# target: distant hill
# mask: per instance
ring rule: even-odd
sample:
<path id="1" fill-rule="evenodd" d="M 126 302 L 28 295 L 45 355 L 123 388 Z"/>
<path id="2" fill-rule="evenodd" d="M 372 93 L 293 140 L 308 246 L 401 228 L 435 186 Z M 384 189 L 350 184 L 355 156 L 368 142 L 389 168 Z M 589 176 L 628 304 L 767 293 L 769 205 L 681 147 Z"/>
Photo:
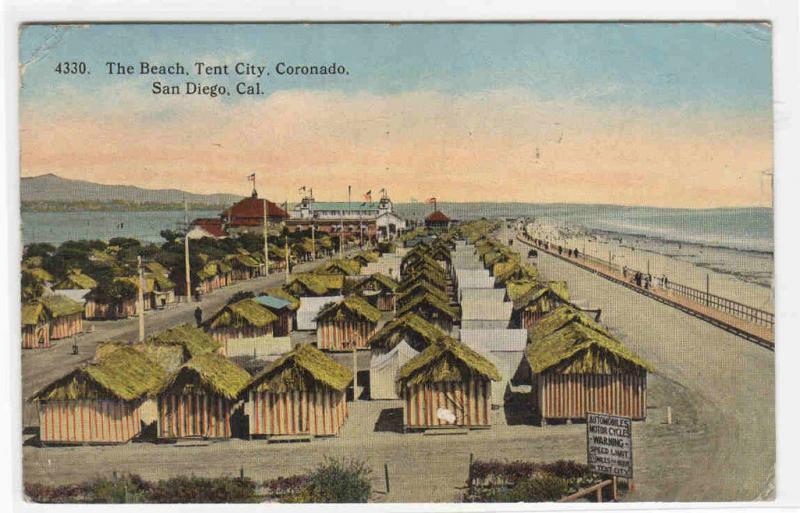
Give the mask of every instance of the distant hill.
<path id="1" fill-rule="evenodd" d="M 82 180 L 75 180 L 63 178 L 53 174 L 47 174 L 33 177 L 22 177 L 20 186 L 22 203 L 37 202 L 93 202 L 102 203 L 116 201 L 122 201 L 131 203 L 180 204 L 185 198 L 190 204 L 214 206 L 229 205 L 241 199 L 242 196 L 227 194 L 196 194 L 174 189 L 147 189 L 139 187 L 126 185 L 105 185 Z"/>

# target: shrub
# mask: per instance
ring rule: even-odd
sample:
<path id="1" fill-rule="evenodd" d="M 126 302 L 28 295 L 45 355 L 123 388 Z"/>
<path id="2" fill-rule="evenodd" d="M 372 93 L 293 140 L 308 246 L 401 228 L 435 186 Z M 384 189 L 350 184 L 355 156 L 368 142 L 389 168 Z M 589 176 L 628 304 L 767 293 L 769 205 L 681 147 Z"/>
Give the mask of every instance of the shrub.
<path id="1" fill-rule="evenodd" d="M 30 501 L 40 503 L 73 503 L 86 501 L 87 491 L 85 485 L 73 485 L 51 486 L 35 483 L 25 483 L 24 488 L 24 492 L 26 496 Z"/>
<path id="2" fill-rule="evenodd" d="M 85 485 L 88 489 L 88 493 L 87 502 L 106 503 L 138 503 L 146 501 L 150 485 L 139 476 L 135 475 L 126 475 L 118 479 L 98 479 L 91 481 Z"/>
<path id="3" fill-rule="evenodd" d="M 565 495 L 569 487 L 567 480 L 548 473 L 542 472 L 518 482 L 514 487 L 507 491 L 499 493 L 497 502 L 552 502 L 556 501 Z"/>
<path id="4" fill-rule="evenodd" d="M 309 477 L 305 475 L 295 475 L 287 477 L 280 477 L 272 480 L 266 481 L 262 484 L 267 495 L 271 497 L 280 497 L 288 495 L 296 494 L 308 488 L 309 482 Z"/>
<path id="5" fill-rule="evenodd" d="M 369 478 L 371 471 L 363 461 L 352 459 L 327 458 L 308 475 L 308 488 L 299 494 L 302 497 L 292 497 L 290 501 L 299 502 L 298 498 L 311 499 L 303 502 L 326 503 L 364 503 L 368 501 L 371 495 L 371 484 Z"/>
<path id="6" fill-rule="evenodd" d="M 229 477 L 213 478 L 189 477 L 182 476 L 160 481 L 154 485 L 148 496 L 148 502 L 165 503 L 238 503 L 251 502 L 255 500 L 255 484 L 250 478 L 233 478 Z"/>

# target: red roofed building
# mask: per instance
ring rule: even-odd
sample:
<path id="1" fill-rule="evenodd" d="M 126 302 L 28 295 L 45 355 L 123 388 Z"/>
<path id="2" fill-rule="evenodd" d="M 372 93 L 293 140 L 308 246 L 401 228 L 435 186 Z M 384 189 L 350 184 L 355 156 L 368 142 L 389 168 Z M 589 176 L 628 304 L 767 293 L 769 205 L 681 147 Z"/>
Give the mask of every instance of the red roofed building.
<path id="1" fill-rule="evenodd" d="M 289 217 L 286 211 L 273 202 L 259 198 L 254 190 L 252 196 L 244 199 L 236 203 L 221 214 L 222 221 L 226 227 L 229 234 L 254 233 L 261 233 L 263 229 L 264 209 L 265 202 L 267 206 L 267 214 L 268 222 L 272 224 L 280 223 Z"/>
<path id="2" fill-rule="evenodd" d="M 191 229 L 188 236 L 193 239 L 196 238 L 210 237 L 215 238 L 226 238 L 228 235 L 224 227 L 221 219 L 217 218 L 198 218 L 191 222 Z"/>
<path id="3" fill-rule="evenodd" d="M 425 218 L 425 224 L 426 228 L 437 229 L 448 229 L 451 223 L 451 219 L 439 210 L 436 210 Z"/>

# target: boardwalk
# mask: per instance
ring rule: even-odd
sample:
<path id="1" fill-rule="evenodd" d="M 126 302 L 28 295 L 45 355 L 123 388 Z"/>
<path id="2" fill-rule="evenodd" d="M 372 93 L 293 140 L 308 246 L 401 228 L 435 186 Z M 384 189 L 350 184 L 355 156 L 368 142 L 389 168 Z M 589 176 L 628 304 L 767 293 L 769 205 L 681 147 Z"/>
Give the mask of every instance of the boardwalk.
<path id="1" fill-rule="evenodd" d="M 774 348 L 774 332 L 772 326 L 748 322 L 742 319 L 664 288 L 656 286 L 648 288 L 640 287 L 632 283 L 630 274 L 626 277 L 623 272 L 603 262 L 585 258 L 585 254 L 579 257 L 572 257 L 565 253 L 560 254 L 552 248 L 547 249 L 518 233 L 516 239 L 524 244 L 537 248 L 537 251 L 542 251 L 610 280 L 625 286 L 662 303 L 672 306 L 732 333 L 770 349 Z"/>

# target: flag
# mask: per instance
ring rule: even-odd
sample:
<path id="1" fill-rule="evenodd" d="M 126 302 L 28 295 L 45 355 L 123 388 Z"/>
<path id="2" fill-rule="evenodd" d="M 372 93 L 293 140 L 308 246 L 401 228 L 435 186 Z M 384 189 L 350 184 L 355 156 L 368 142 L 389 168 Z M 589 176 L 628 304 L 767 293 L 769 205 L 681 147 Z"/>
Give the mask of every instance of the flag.
<path id="1" fill-rule="evenodd" d="M 363 197 L 366 202 L 370 202 L 372 201 L 371 190 L 370 190 L 366 192 Z"/>
<path id="2" fill-rule="evenodd" d="M 248 181 L 251 181 L 255 182 L 255 179 L 256 175 L 257 174 L 253 173 L 248 176 Z"/>
<path id="3" fill-rule="evenodd" d="M 427 198 L 426 203 L 431 204 L 436 203 L 436 198 L 434 197 L 432 197 L 428 199 Z"/>

